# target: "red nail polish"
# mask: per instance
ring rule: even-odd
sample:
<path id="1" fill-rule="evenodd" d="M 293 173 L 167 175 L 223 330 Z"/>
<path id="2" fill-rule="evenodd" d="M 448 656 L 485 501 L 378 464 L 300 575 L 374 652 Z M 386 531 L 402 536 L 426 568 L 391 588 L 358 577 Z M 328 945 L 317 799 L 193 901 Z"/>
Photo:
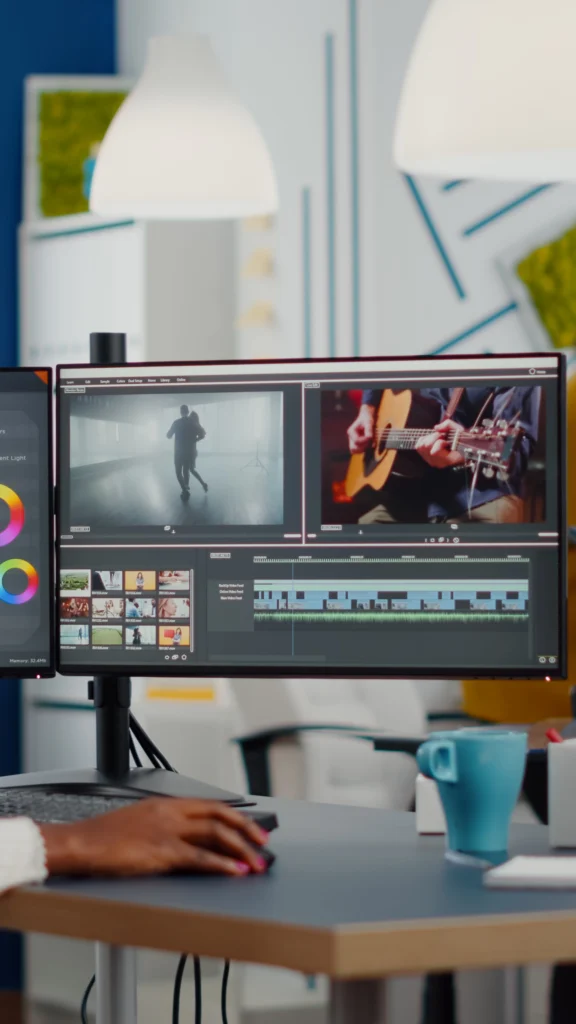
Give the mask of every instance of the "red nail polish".
<path id="1" fill-rule="evenodd" d="M 236 867 L 239 874 L 244 875 L 248 874 L 250 870 L 249 866 L 242 862 L 236 862 Z"/>
<path id="2" fill-rule="evenodd" d="M 261 839 L 264 844 L 268 842 L 269 838 L 269 833 L 263 830 L 260 830 L 260 835 Z"/>
<path id="3" fill-rule="evenodd" d="M 261 857 L 257 857 L 258 868 L 262 871 L 266 870 L 267 866 L 267 863 L 265 859 Z"/>

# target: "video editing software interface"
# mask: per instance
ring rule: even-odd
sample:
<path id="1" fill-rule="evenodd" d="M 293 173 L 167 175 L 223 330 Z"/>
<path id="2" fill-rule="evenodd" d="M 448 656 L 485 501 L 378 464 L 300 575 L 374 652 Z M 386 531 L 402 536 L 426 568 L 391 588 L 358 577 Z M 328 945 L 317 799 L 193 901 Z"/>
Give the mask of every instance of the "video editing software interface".
<path id="1" fill-rule="evenodd" d="M 186 674 L 314 673 L 389 674 L 561 675 L 564 671 L 563 634 L 564 598 L 562 482 L 562 359 L 556 355 L 210 364 L 178 364 L 59 368 L 59 618 L 61 671 L 71 673 L 91 670 Z"/>
<path id="2" fill-rule="evenodd" d="M 52 509 L 51 438 L 50 424 L 52 395 L 50 370 L 4 369 L 0 371 L 0 676 L 53 675 L 52 577 L 53 537 Z"/>

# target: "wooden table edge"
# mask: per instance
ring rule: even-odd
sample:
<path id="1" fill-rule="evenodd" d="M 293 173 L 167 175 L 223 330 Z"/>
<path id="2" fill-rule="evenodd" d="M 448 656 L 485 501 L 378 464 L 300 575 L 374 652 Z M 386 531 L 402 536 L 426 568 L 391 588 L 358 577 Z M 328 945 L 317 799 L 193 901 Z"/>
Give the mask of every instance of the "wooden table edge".
<path id="1" fill-rule="evenodd" d="M 547 963 L 576 960 L 576 911 L 564 911 L 388 922 L 316 928 L 280 922 L 223 916 L 204 912 L 120 902 L 68 894 L 42 888 L 26 888 L 5 894 L 0 901 L 0 929 L 45 934 L 108 943 L 113 945 L 155 949 L 281 967 L 309 974 L 316 973 L 343 979 L 370 978 L 458 969 L 492 968 L 531 963 Z"/>
<path id="2" fill-rule="evenodd" d="M 504 914 L 435 919 L 427 919 L 341 926 L 335 932 L 333 976 L 348 979 L 465 969 L 497 968 L 536 963 L 576 962 L 576 911 L 545 912 Z"/>

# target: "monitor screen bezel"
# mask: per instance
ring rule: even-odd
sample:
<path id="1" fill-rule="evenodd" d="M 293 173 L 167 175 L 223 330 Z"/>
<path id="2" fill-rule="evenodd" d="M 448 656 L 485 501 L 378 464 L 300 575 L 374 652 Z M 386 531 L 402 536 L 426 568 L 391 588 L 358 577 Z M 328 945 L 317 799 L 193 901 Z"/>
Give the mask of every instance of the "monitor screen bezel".
<path id="1" fill-rule="evenodd" d="M 259 366 L 278 366 L 305 367 L 315 364 L 359 363 L 363 365 L 403 361 L 415 363 L 432 360 L 437 363 L 483 359 L 501 361 L 523 358 L 556 358 L 558 367 L 558 407 L 557 411 L 558 461 L 559 470 L 557 484 L 559 523 L 558 605 L 560 610 L 558 664 L 541 669 L 498 669 L 482 670 L 464 665 L 456 669 L 428 671 L 407 667 L 376 670 L 372 667 L 350 666 L 299 667 L 286 665 L 253 666 L 236 666 L 229 664 L 171 667 L 165 678 L 220 678 L 225 676 L 233 678 L 318 678 L 447 679 L 539 679 L 562 680 L 567 679 L 567 608 L 568 604 L 567 581 L 567 507 L 566 362 L 565 354 L 552 351 L 531 352 L 443 354 L 398 355 L 299 359 L 300 358 L 217 360 L 160 360 L 123 363 L 76 363 L 58 364 L 56 368 L 56 431 L 59 438 L 61 381 L 67 370 L 98 369 L 108 372 L 121 369 L 142 370 L 150 366 L 171 368 L 186 367 L 210 370 L 211 366 L 238 368 L 252 366 L 256 361 Z M 133 666 L 92 665 L 89 671 L 95 675 L 153 677 L 161 677 L 163 672 L 158 666 L 146 667 L 140 663 Z M 56 485 L 56 580 L 60 571 L 60 520 L 59 489 Z M 61 675 L 77 676 L 81 669 L 61 663 L 59 637 L 56 644 L 56 668 Z M 56 482 L 60 480 L 60 446 L 56 444 Z M 55 591 L 55 607 L 58 596 Z"/>
<path id="2" fill-rule="evenodd" d="M 48 392 L 46 434 L 48 445 L 48 507 L 49 525 L 48 532 L 50 548 L 48 560 L 49 614 L 49 665 L 40 667 L 26 668 L 20 667 L 0 667 L 0 677 L 23 679 L 35 679 L 54 678 L 56 671 L 56 646 L 55 629 L 56 619 L 55 590 L 54 483 L 54 439 L 52 402 L 54 391 L 53 368 L 44 366 L 0 367 L 1 374 L 46 374 L 48 379 L 47 388 Z"/>

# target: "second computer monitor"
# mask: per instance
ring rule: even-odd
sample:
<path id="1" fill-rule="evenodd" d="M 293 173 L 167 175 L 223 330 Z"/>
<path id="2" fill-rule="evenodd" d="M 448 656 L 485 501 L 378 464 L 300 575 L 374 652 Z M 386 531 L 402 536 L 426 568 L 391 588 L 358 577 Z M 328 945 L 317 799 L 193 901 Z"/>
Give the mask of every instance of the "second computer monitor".
<path id="1" fill-rule="evenodd" d="M 60 670 L 76 674 L 90 671 L 164 675 L 278 674 L 563 676 L 565 669 L 563 360 L 557 355 L 522 356 L 80 367 L 59 368 L 59 593 Z"/>
<path id="2" fill-rule="evenodd" d="M 53 613 L 54 609 L 53 568 L 53 529 L 51 420 L 52 406 L 51 370 L 47 369 L 3 368 L 0 374 L 0 676 L 41 677 L 54 675 Z"/>

